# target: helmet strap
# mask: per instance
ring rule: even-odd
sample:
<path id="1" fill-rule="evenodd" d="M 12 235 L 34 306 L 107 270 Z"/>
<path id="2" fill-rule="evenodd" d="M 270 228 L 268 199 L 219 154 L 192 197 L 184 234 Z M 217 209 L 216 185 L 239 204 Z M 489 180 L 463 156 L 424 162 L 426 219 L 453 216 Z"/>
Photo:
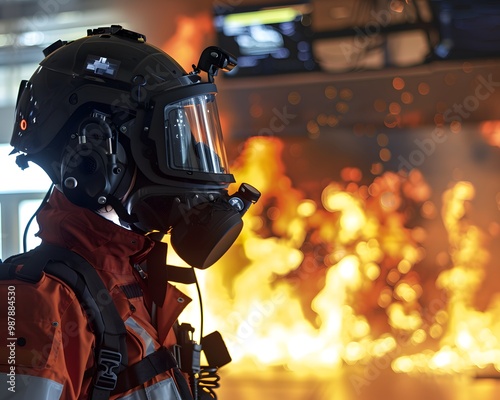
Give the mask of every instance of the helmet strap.
<path id="1" fill-rule="evenodd" d="M 139 221 L 136 214 L 129 214 L 124 206 L 120 200 L 118 199 L 113 195 L 109 195 L 107 199 L 107 203 L 113 207 L 113 208 L 120 219 L 121 220 L 131 225 L 138 222 Z"/>

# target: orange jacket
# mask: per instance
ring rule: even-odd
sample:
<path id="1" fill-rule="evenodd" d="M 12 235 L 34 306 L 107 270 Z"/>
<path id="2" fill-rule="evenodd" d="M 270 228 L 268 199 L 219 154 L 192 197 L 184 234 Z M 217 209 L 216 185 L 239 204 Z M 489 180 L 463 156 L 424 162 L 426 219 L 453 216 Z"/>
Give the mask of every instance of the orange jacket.
<path id="1" fill-rule="evenodd" d="M 86 315 L 74 293 L 60 280 L 45 273 L 43 277 L 36 285 L 16 280 L 0 281 L 0 373 L 0 399 L 30 398 L 36 400 L 85 400 L 92 380 L 94 360 L 94 335 L 89 329 Z M 158 308 L 157 321 L 152 321 L 151 315 L 152 303 L 148 293 L 148 279 L 143 279 L 133 266 L 142 262 L 155 244 L 146 237 L 123 228 L 89 210 L 72 205 L 58 190 L 54 190 L 49 201 L 38 215 L 39 235 L 44 242 L 65 247 L 79 254 L 95 267 L 110 293 L 127 329 L 127 343 L 129 366 L 162 346 L 171 347 L 175 342 L 172 326 L 181 312 L 191 300 L 169 283 L 164 304 Z M 167 371 L 143 385 L 111 398 L 132 400 L 149 398 L 180 399 L 175 380 L 171 371 Z"/>

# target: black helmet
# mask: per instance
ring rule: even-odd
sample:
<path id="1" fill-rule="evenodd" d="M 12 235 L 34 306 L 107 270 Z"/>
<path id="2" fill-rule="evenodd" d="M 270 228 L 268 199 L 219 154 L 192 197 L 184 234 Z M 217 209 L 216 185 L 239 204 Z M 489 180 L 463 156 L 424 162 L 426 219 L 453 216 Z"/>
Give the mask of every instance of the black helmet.
<path id="1" fill-rule="evenodd" d="M 30 160 L 40 165 L 69 200 L 80 206 L 95 210 L 111 204 L 125 225 L 137 231 L 172 233 L 172 243 L 182 258 L 192 265 L 205 268 L 219 258 L 241 231 L 241 215 L 259 195 L 250 185 L 241 186 L 245 195 L 227 195 L 227 186 L 235 180 L 228 167 L 215 98 L 216 88 L 213 79 L 219 68 L 229 70 L 236 65 L 233 57 L 215 46 L 205 49 L 194 72 L 186 73 L 178 63 L 160 49 L 147 43 L 144 35 L 126 30 L 119 26 L 88 30 L 86 37 L 70 42 L 58 41 L 44 50 L 45 58 L 30 79 L 21 83 L 16 108 L 16 118 L 11 144 L 19 154 L 17 162 L 23 169 Z M 191 247 L 195 238 L 205 244 L 207 240 L 194 225 L 206 227 L 222 220 L 222 226 L 215 229 L 222 232 L 214 245 L 209 244 L 203 255 L 184 254 L 181 248 L 189 237 Z M 230 237 L 230 244 L 220 244 L 222 237 Z M 208 79 L 202 81 L 201 70 L 207 72 Z M 218 250 L 212 255 L 215 247 L 225 247 L 222 252 Z M 218 213 L 217 221 L 212 219 Z"/>

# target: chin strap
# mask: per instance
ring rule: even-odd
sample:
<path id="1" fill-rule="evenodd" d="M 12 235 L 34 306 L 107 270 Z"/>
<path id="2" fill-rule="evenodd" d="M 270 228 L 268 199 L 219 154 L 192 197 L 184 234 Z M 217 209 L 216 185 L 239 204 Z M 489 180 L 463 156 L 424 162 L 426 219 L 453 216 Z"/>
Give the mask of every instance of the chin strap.
<path id="1" fill-rule="evenodd" d="M 107 198 L 107 203 L 111 206 L 112 206 L 116 213 L 120 219 L 128 224 L 133 224 L 139 222 L 138 218 L 136 214 L 129 214 L 123 204 L 115 196 L 111 195 L 110 194 Z"/>

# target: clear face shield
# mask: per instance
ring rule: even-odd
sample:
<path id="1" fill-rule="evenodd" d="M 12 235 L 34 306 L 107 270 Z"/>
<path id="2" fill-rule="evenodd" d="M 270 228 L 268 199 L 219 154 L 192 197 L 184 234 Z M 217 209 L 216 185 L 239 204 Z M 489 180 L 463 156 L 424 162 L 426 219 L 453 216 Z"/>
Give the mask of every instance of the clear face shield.
<path id="1" fill-rule="evenodd" d="M 164 107 L 164 118 L 166 154 L 166 160 L 169 169 L 173 170 L 191 172 L 201 172 L 213 174 L 229 174 L 229 167 L 223 142 L 216 101 L 214 92 L 198 95 L 169 104 Z"/>

